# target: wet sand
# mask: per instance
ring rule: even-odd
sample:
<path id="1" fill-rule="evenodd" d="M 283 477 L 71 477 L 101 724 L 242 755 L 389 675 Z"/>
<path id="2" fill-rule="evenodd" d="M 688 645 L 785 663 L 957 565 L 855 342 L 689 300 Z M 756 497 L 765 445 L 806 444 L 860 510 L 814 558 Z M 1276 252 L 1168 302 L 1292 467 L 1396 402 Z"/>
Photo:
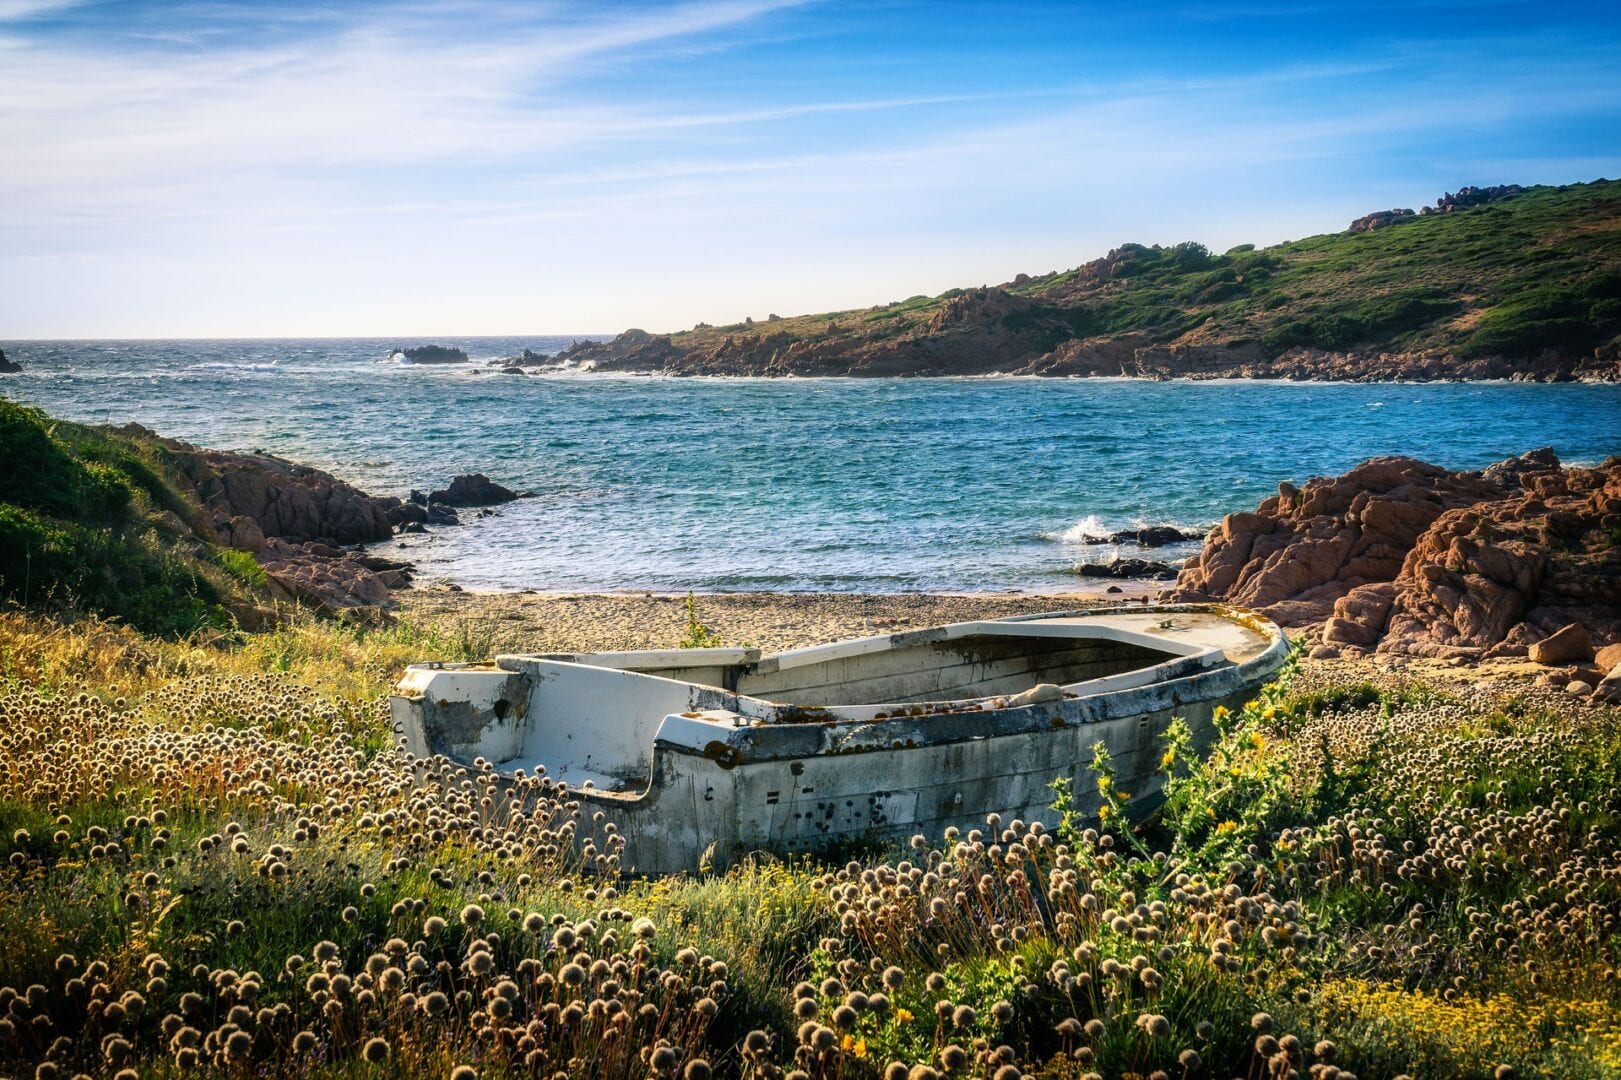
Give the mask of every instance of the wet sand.
<path id="1" fill-rule="evenodd" d="M 1168 583 L 1123 581 L 1117 594 L 1098 589 L 1060 594 L 995 593 L 977 594 L 907 594 L 769 593 L 705 594 L 695 597 L 698 618 L 727 645 L 752 645 L 770 651 L 967 620 L 1122 603 L 1140 603 L 1157 595 Z M 397 593 L 402 618 L 465 638 L 478 652 L 594 651 L 678 646 L 687 634 L 686 596 L 649 594 L 557 594 L 462 591 L 436 586 Z"/>

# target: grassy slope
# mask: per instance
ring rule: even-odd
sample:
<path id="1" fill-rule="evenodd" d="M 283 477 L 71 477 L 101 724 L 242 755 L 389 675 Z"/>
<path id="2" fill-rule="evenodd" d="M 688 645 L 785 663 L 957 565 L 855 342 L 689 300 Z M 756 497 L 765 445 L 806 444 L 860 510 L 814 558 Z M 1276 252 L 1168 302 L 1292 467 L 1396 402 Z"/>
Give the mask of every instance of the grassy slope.
<path id="1" fill-rule="evenodd" d="M 1621 1070 L 1617 847 L 1621 845 L 1621 712 L 1571 706 L 1560 696 L 1523 700 L 1350 683 L 1321 668 L 1235 717 L 1208 759 L 1172 740 L 1165 764 L 1173 779 L 1169 815 L 1143 835 L 1076 821 L 1050 842 L 1027 834 L 931 838 L 856 868 L 757 863 L 717 876 L 611 883 L 544 849 L 546 832 L 475 795 L 483 785 L 400 768 L 373 700 L 403 659 L 464 654 L 453 638 L 308 623 L 221 649 L 167 643 L 97 624 L 57 625 L 0 614 L 0 653 L 26 662 L 0 674 L 0 930 L 11 944 L 0 956 L 0 1070 L 28 1073 L 48 1054 L 66 1075 L 121 1064 L 164 1075 L 186 1058 L 180 1026 L 196 1031 L 203 1064 L 278 1075 L 443 1075 L 466 1063 L 480 1076 L 551 1074 L 648 1077 L 638 1051 L 669 1046 L 676 1063 L 702 1057 L 721 1075 L 770 1076 L 799 1064 L 814 1078 L 875 1078 L 889 1062 L 937 1062 L 950 1045 L 1005 1051 L 1025 1074 L 1261 1076 L 1254 1015 L 1300 1071 L 1329 1059 L 1358 1074 L 1485 1077 L 1506 1062 L 1524 1075 L 1609 1076 Z M 795 1059 L 802 1008 L 839 1030 Z M 609 1012 L 590 1002 L 629 1001 L 634 1020 L 608 1042 Z M 750 1028 L 771 1032 L 771 1045 L 750 1065 L 739 1044 Z M 561 985 L 571 957 L 589 971 L 579 991 Z M 359 1060 L 371 1039 L 385 1040 L 381 1069 Z M 568 1023 L 547 1009 L 574 1001 L 587 1010 Z M 982 1059 L 956 1075 L 991 1076 L 1000 1063 Z M 895 969 L 886 1010 L 870 1004 Z M 423 1012 L 431 994 L 446 993 L 444 1014 Z M 841 1016 L 847 991 L 869 1004 Z"/>
<path id="2" fill-rule="evenodd" d="M 264 574 L 247 554 L 226 551 L 199 540 L 193 530 L 204 519 L 189 488 L 169 466 L 164 449 L 147 440 L 60 421 L 0 398 L 0 504 L 0 598 L 38 607 L 85 610 L 118 618 L 147 631 L 172 635 L 227 621 L 222 604 L 233 598 L 262 592 Z"/>
<path id="3" fill-rule="evenodd" d="M 1401 351 L 1436 350 L 1467 357 L 1497 354 L 1528 357 L 1550 347 L 1580 355 L 1621 334 L 1621 180 L 1563 186 L 1542 187 L 1472 210 L 1420 218 L 1370 233 L 1321 235 L 1264 249 L 1210 255 L 1195 243 L 1163 249 L 1126 245 L 1112 267 L 1104 260 L 1002 287 L 1038 302 L 1041 311 L 1016 317 L 1054 319 L 1053 345 L 1065 339 L 1141 333 L 1160 343 L 1262 344 L 1270 356 L 1300 345 L 1332 350 L 1371 347 Z M 706 347 L 736 333 L 786 333 L 798 339 L 821 340 L 877 331 L 887 337 L 918 333 L 931 315 L 964 290 L 954 289 L 935 297 L 918 296 L 878 307 L 700 329 L 671 335 L 678 346 Z"/>

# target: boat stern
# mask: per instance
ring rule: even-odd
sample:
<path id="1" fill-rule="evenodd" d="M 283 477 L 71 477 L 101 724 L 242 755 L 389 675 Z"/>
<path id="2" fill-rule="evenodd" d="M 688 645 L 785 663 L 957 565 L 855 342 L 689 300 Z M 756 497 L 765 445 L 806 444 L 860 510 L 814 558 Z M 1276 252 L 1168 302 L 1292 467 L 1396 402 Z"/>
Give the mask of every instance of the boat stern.
<path id="1" fill-rule="evenodd" d="M 396 735 L 400 748 L 422 759 L 436 754 L 460 761 L 472 761 L 481 757 L 496 765 L 520 755 L 527 732 L 530 697 L 529 679 L 522 673 L 505 670 L 493 664 L 423 664 L 410 666 L 391 694 L 390 705 Z"/>

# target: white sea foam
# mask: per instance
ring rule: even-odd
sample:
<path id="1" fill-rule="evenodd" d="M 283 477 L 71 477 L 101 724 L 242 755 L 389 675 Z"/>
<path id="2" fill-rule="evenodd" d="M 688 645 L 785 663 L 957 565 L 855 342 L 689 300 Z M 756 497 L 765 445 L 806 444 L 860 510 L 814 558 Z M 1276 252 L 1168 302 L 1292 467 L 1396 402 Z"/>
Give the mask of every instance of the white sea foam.
<path id="1" fill-rule="evenodd" d="M 1091 540 L 1107 539 L 1114 531 L 1097 515 L 1087 515 L 1071 526 L 1061 531 L 1048 532 L 1041 534 L 1043 538 L 1067 544 L 1084 544 Z"/>
<path id="2" fill-rule="evenodd" d="M 1084 517 L 1064 530 L 1043 532 L 1040 538 L 1068 545 L 1082 545 L 1090 547 L 1101 547 L 1107 552 L 1117 552 L 1123 546 L 1137 549 L 1135 544 L 1100 544 L 1119 532 L 1157 527 L 1173 527 L 1184 533 L 1206 534 L 1211 526 L 1211 522 L 1189 523 L 1140 515 L 1136 515 L 1118 525 L 1111 525 L 1101 516 L 1093 514 Z M 1200 543 L 1197 537 L 1165 546 L 1172 548 Z"/>

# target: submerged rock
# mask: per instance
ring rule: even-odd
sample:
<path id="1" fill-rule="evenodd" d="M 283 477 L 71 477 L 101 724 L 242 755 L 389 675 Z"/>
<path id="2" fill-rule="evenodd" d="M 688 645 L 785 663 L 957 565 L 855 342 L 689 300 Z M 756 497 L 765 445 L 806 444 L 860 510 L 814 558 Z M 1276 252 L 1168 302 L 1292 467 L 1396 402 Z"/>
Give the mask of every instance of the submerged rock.
<path id="1" fill-rule="evenodd" d="M 1105 537 L 1090 537 L 1084 542 L 1091 545 L 1133 543 L 1143 547 L 1153 548 L 1181 542 L 1201 539 L 1204 534 L 1199 532 L 1187 531 L 1171 526 L 1153 526 L 1144 528 L 1123 530 L 1112 533 Z"/>
<path id="2" fill-rule="evenodd" d="M 431 492 L 428 496 L 429 503 L 440 503 L 452 507 L 467 507 L 497 505 L 516 500 L 520 497 L 518 493 L 492 481 L 483 473 L 461 475 L 454 478 L 446 489 Z"/>

